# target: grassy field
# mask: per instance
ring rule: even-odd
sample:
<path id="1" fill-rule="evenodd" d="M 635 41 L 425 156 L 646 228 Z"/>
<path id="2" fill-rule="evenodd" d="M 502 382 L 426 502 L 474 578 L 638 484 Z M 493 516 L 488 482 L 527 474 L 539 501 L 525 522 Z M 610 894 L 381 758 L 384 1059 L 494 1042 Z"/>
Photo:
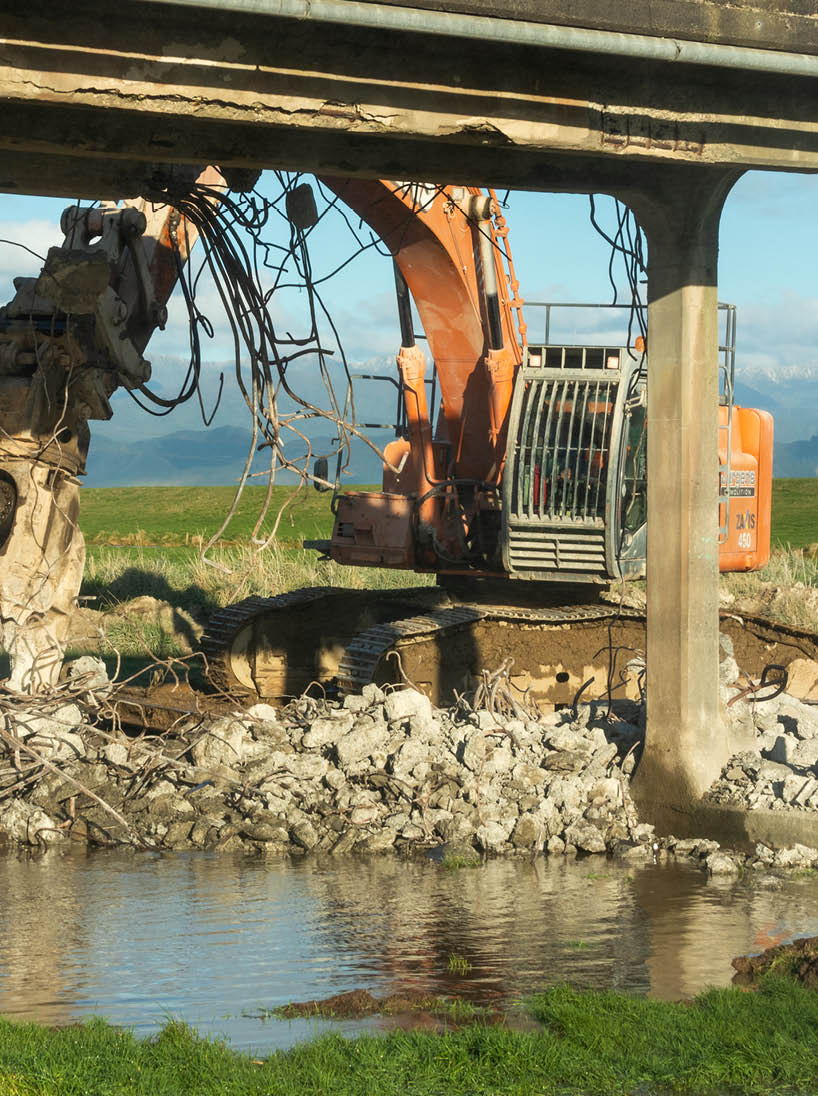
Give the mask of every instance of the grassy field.
<path id="1" fill-rule="evenodd" d="M 430 583 L 434 578 L 396 570 L 364 567 L 347 567 L 322 559 L 316 553 L 274 545 L 262 552 L 255 552 L 248 545 L 215 549 L 209 554 L 210 564 L 202 559 L 194 548 L 92 547 L 88 553 L 81 595 L 99 599 L 108 606 L 147 594 L 193 612 L 201 609 L 206 612 L 251 595 L 271 596 L 303 587 L 316 586 L 378 589 Z"/>
<path id="2" fill-rule="evenodd" d="M 191 546 L 191 538 L 209 537 L 219 526 L 232 501 L 233 487 L 171 487 L 87 488 L 82 491 L 81 527 L 89 545 L 134 545 Z M 778 479 L 773 484 L 772 533 L 774 546 L 802 548 L 818 542 L 818 479 Z M 262 530 L 269 530 L 280 508 L 286 506 L 278 529 L 277 542 L 282 546 L 300 547 L 302 539 L 329 537 L 332 527 L 331 496 L 306 488 L 296 493 L 293 487 L 275 487 L 272 504 Z M 245 490 L 238 510 L 225 534 L 226 542 L 247 541 L 263 504 L 265 487 L 251 486 Z"/>
<path id="3" fill-rule="evenodd" d="M 89 545 L 148 545 L 183 546 L 202 537 L 206 540 L 215 532 L 228 512 L 234 495 L 234 488 L 227 486 L 207 487 L 165 487 L 87 488 L 81 494 L 81 526 Z M 328 537 L 332 531 L 331 495 L 303 487 L 298 493 L 293 487 L 281 486 L 274 489 L 272 501 L 260 535 L 271 530 L 281 507 L 285 507 L 277 533 L 277 542 L 282 545 L 300 546 L 303 539 Z M 246 541 L 250 537 L 263 506 L 266 487 L 252 485 L 245 488 L 238 509 L 224 535 L 226 542 Z"/>
<path id="4" fill-rule="evenodd" d="M 774 546 L 802 548 L 818 542 L 818 477 L 807 479 L 778 479 L 773 482 L 772 509 L 772 538 Z"/>
<path id="5" fill-rule="evenodd" d="M 147 594 L 204 620 L 217 608 L 253 594 L 269 596 L 306 586 L 389 587 L 432 582 L 432 577 L 395 570 L 343 567 L 300 549 L 301 539 L 329 537 L 332 525 L 329 495 L 307 490 L 296 493 L 291 487 L 276 487 L 267 526 L 282 506 L 286 506 L 275 542 L 262 554 L 254 550 L 249 539 L 263 501 L 264 487 L 249 487 L 221 545 L 209 552 L 210 564 L 200 559 L 200 545 L 218 526 L 233 500 L 230 487 L 86 489 L 82 492 L 81 523 L 89 547 L 82 593 L 90 605 L 105 609 Z M 815 624 L 815 606 L 799 594 L 800 585 L 818 586 L 818 559 L 800 550 L 818 541 L 818 479 L 775 481 L 773 501 L 773 539 L 777 548 L 790 547 L 790 552 L 778 551 L 767 568 L 755 574 L 722 576 L 723 587 L 741 599 L 753 598 L 761 587 L 793 588 L 794 599 L 762 608 L 772 616 L 810 627 Z M 174 653 L 172 641 L 141 619 L 136 632 L 126 616 L 112 623 L 107 641 L 124 654 L 135 655 L 148 649 Z"/>
<path id="6" fill-rule="evenodd" d="M 265 552 L 256 552 L 248 541 L 263 501 L 264 487 L 249 487 L 221 545 L 209 552 L 210 564 L 200 558 L 200 544 L 217 529 L 232 500 L 232 487 L 175 487 L 83 489 L 80 522 L 89 547 L 81 595 L 86 606 L 106 610 L 122 605 L 121 613 L 108 621 L 99 653 L 112 661 L 116 653 L 141 665 L 152 654 L 166 658 L 190 649 L 158 621 L 128 613 L 128 602 L 145 594 L 191 614 L 203 623 L 215 609 L 254 594 L 269 596 L 308 586 L 380 588 L 430 584 L 435 577 L 397 570 L 340 566 L 300 547 L 302 539 L 329 537 L 333 525 L 328 495 L 306 490 L 296 494 L 292 487 L 276 487 L 267 527 L 281 506 L 288 502 L 275 542 Z M 768 567 L 757 573 L 722 575 L 722 588 L 743 602 L 758 601 L 753 611 L 810 629 L 818 629 L 818 601 L 804 594 L 804 587 L 818 587 L 818 554 L 800 550 L 818 542 L 818 479 L 775 480 L 773 494 L 773 557 Z M 6 671 L 6 659 L 0 652 L 0 678 Z M 85 653 L 85 648 L 71 645 L 70 655 Z"/>
<path id="7" fill-rule="evenodd" d="M 157 1038 L 141 1041 L 100 1021 L 59 1030 L 0 1021 L 0 1092 L 5 1096 L 182 1096 L 263 1096 L 504 1096 L 593 1093 L 615 1096 L 637 1092 L 648 1096 L 657 1092 L 766 1094 L 776 1092 L 815 1092 L 818 1088 L 818 994 L 784 980 L 768 978 L 756 994 L 732 989 L 707 991 L 691 1002 L 666 1003 L 609 992 L 581 992 L 562 986 L 546 991 L 529 1002 L 528 1011 L 540 1029 L 523 1032 L 479 1024 L 437 1035 L 406 1031 L 348 1040 L 334 1034 L 263 1058 L 235 1053 L 221 1043 L 201 1040 L 182 1025 L 169 1023 Z"/>

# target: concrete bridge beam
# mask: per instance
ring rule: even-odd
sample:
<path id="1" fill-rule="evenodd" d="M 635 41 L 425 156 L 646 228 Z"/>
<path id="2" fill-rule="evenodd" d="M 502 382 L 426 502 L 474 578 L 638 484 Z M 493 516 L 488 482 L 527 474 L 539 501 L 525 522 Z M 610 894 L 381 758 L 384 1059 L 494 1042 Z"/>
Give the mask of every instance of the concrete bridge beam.
<path id="1" fill-rule="evenodd" d="M 739 173 L 716 171 L 691 179 L 665 179 L 653 192 L 630 196 L 648 238 L 648 404 L 647 713 L 646 748 L 632 789 L 642 809 L 650 819 L 677 833 L 686 828 L 700 798 L 718 774 L 732 751 L 719 713 L 718 546 L 716 500 L 718 491 L 718 341 L 717 284 L 718 227 L 724 199 Z"/>

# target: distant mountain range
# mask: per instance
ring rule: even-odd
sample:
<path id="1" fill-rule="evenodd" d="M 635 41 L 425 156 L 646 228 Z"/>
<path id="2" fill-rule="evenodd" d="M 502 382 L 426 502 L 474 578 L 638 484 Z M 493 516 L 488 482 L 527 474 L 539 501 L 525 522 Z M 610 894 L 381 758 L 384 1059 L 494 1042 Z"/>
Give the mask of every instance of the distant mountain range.
<path id="1" fill-rule="evenodd" d="M 235 484 L 245 462 L 251 437 L 246 426 L 228 425 L 182 429 L 161 436 L 143 437 L 139 433 L 150 422 L 143 413 L 121 401 L 111 423 L 92 423 L 92 440 L 85 483 L 90 486 Z M 752 367 L 741 371 L 737 377 L 735 397 L 738 404 L 770 411 L 775 418 L 775 477 L 810 477 L 818 475 L 818 366 L 768 368 Z M 352 459 L 346 483 L 378 483 L 381 478 L 381 464 L 376 454 L 360 441 L 352 445 Z M 383 419 L 386 408 L 374 406 L 359 407 L 359 417 Z M 372 440 L 381 447 L 393 436 L 387 430 L 371 430 Z M 329 436 L 313 439 L 314 453 L 331 451 Z M 262 471 L 266 465 L 260 453 L 254 460 L 253 471 Z M 278 472 L 277 482 L 294 482 L 294 474 Z M 190 422 L 195 422 L 195 408 L 186 416 Z M 184 408 L 175 414 L 184 422 Z M 229 404 L 225 411 L 239 413 Z"/>
<path id="2" fill-rule="evenodd" d="M 249 442 L 248 432 L 241 427 L 224 426 L 198 430 L 185 430 L 139 441 L 125 440 L 118 442 L 106 436 L 92 438 L 85 484 L 90 487 L 153 485 L 215 485 L 236 483 L 246 460 Z M 775 441 L 774 475 L 780 478 L 818 476 L 818 433 L 808 439 L 791 442 Z M 361 442 L 353 442 L 350 468 L 344 479 L 348 483 L 380 483 L 382 467 L 378 456 Z M 774 402 L 742 386 L 737 402 L 775 412 Z M 327 452 L 332 448 L 327 438 L 316 438 L 313 444 L 315 453 Z M 279 471 L 276 478 L 279 483 L 295 483 L 295 474 Z M 252 471 L 263 472 L 266 466 L 265 459 L 257 453 Z M 372 440 L 381 447 L 389 440 L 389 435 L 379 432 Z M 330 475 L 335 474 L 333 461 Z"/>
<path id="3" fill-rule="evenodd" d="M 818 383 L 818 365 L 781 365 L 769 366 L 749 365 L 741 368 L 741 376 L 754 384 L 784 386 L 796 385 L 802 382 L 807 382 L 814 386 Z"/>
<path id="4" fill-rule="evenodd" d="M 774 476 L 783 478 L 798 477 L 805 478 L 818 476 L 818 435 L 813 435 L 810 439 L 789 443 L 776 444 L 774 458 Z"/>
<path id="5" fill-rule="evenodd" d="M 774 384 L 764 372 L 755 371 L 749 375 L 753 381 L 752 385 L 742 378 L 736 382 L 735 402 L 741 406 L 757 408 L 768 411 L 773 415 L 775 426 L 774 459 L 774 476 L 780 478 L 818 476 L 818 435 L 813 433 L 818 427 L 818 369 L 811 367 L 782 369 L 775 377 Z"/>
<path id="6" fill-rule="evenodd" d="M 811 438 L 818 428 L 818 368 L 809 366 L 797 367 L 782 367 L 775 372 L 757 368 L 741 371 L 737 378 L 735 395 L 736 403 L 746 407 L 755 407 L 769 411 L 775 419 L 775 475 L 784 477 L 799 474 L 787 470 L 790 466 L 790 457 L 786 448 L 791 444 L 807 444 L 802 439 Z M 810 476 L 816 474 L 813 466 Z"/>
<path id="7" fill-rule="evenodd" d="M 134 440 L 126 438 L 118 442 L 114 434 L 93 434 L 87 464 L 86 487 L 103 487 L 147 485 L 228 485 L 236 483 L 244 467 L 250 444 L 249 430 L 236 426 L 222 426 L 196 430 L 183 430 L 160 436 Z M 362 442 L 353 442 L 350 466 L 344 478 L 349 483 L 378 483 L 381 477 L 381 462 L 375 453 Z M 312 440 L 313 453 L 329 453 L 334 448 L 328 438 L 317 437 Z M 269 465 L 269 455 L 256 454 L 252 467 L 253 472 L 264 472 Z M 278 470 L 276 478 L 277 483 L 294 483 L 296 474 Z M 373 432 L 373 442 L 381 446 L 390 438 L 382 432 Z M 305 449 L 293 446 L 291 460 L 304 455 Z M 336 469 L 332 460 L 330 478 Z"/>

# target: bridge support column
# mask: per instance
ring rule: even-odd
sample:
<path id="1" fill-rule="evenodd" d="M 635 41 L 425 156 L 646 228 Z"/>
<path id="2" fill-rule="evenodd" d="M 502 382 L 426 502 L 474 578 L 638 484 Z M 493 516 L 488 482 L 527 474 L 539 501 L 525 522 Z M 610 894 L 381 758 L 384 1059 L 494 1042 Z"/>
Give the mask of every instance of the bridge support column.
<path id="1" fill-rule="evenodd" d="M 673 833 L 695 828 L 695 804 L 718 774 L 730 751 L 719 710 L 718 551 L 717 507 L 718 361 L 717 262 L 719 221 L 723 202 L 737 174 L 720 172 L 697 179 L 672 177 L 632 202 L 648 237 L 648 384 L 647 721 L 645 750 L 632 789 L 644 818 Z"/>

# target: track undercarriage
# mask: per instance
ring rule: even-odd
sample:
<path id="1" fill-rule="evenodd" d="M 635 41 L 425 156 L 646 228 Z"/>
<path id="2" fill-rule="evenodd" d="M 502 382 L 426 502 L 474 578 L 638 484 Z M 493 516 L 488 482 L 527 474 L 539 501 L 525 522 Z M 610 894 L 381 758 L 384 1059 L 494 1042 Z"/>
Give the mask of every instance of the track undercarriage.
<path id="1" fill-rule="evenodd" d="M 560 706 L 572 704 L 580 692 L 584 700 L 606 697 L 638 699 L 645 647 L 645 612 L 601 601 L 511 607 L 491 597 L 467 600 L 437 586 L 378 591 L 312 588 L 270 598 L 252 598 L 214 614 L 201 642 L 214 682 L 229 693 L 278 703 L 301 694 L 313 684 L 344 694 L 358 691 L 368 683 L 411 682 L 439 706 L 451 703 L 484 671 L 506 666 L 510 683 L 537 703 Z M 752 678 L 759 679 L 767 667 L 785 668 L 795 658 L 818 658 L 818 636 L 761 618 L 722 612 L 720 629 L 732 638 L 739 667 Z"/>

